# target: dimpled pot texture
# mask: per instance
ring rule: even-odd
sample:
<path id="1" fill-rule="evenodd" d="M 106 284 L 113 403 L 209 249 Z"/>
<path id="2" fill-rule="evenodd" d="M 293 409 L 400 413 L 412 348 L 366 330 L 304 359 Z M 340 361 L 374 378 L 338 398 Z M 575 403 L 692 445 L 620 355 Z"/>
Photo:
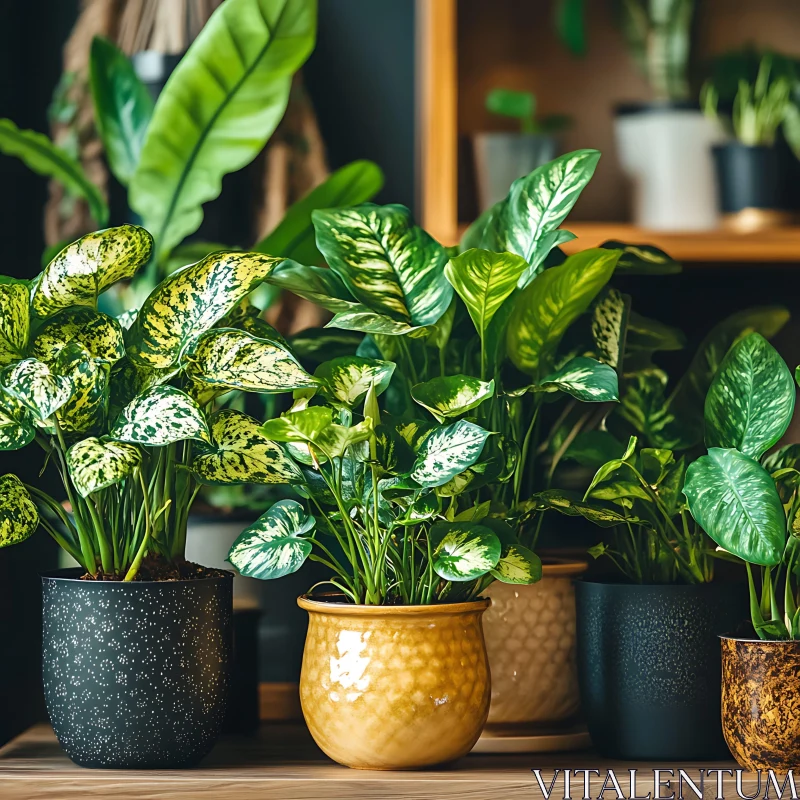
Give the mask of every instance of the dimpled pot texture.
<path id="1" fill-rule="evenodd" d="M 575 655 L 575 596 L 573 580 L 587 569 L 587 563 L 562 561 L 543 564 L 543 578 L 538 583 L 528 586 L 493 583 L 485 593 L 493 600 L 483 619 L 492 680 L 491 702 L 488 725 L 545 725 L 564 721 L 576 715 L 580 704 Z"/>
<path id="2" fill-rule="evenodd" d="M 332 759 L 352 768 L 388 770 L 421 768 L 458 759 L 470 751 L 481 733 L 490 705 L 490 678 L 480 617 L 491 602 L 485 599 L 464 603 L 423 606 L 359 606 L 300 598 L 297 603 L 309 612 L 309 623 L 300 681 L 300 698 L 305 719 L 316 743 Z"/>
<path id="3" fill-rule="evenodd" d="M 190 766 L 200 761 L 213 747 L 225 717 L 229 691 L 232 638 L 232 574 L 196 580 L 130 583 L 80 580 L 81 569 L 69 569 L 42 576 L 43 598 L 43 679 L 47 711 L 60 744 L 75 764 L 96 768 L 176 768 Z"/>
<path id="4" fill-rule="evenodd" d="M 722 655 L 722 720 L 725 739 L 732 753 L 740 765 L 749 771 L 773 769 L 783 774 L 800 765 L 800 641 L 768 641 L 740 639 L 723 637 L 721 641 Z"/>
<path id="5" fill-rule="evenodd" d="M 719 633 L 735 629 L 748 615 L 747 594 L 739 584 L 714 583 L 701 585 L 635 585 L 580 581 L 576 584 L 578 668 L 583 710 L 594 746 L 605 757 L 662 760 L 699 760 L 729 757 L 722 734 L 720 687 L 721 667 Z"/>

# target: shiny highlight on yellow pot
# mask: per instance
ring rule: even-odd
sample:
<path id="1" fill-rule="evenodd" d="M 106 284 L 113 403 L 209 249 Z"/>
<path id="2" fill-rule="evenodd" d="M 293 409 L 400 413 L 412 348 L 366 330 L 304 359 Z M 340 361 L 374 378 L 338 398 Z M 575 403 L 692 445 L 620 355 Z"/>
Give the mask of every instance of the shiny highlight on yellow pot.
<path id="1" fill-rule="evenodd" d="M 423 606 L 360 606 L 314 600 L 303 595 L 297 603 L 310 614 L 300 681 L 300 696 L 303 713 L 314 740 L 329 757 L 346 766 L 363 769 L 393 770 L 422 768 L 458 759 L 469 752 L 479 737 L 489 711 L 490 681 L 481 617 L 491 601 L 484 599 L 464 603 Z"/>

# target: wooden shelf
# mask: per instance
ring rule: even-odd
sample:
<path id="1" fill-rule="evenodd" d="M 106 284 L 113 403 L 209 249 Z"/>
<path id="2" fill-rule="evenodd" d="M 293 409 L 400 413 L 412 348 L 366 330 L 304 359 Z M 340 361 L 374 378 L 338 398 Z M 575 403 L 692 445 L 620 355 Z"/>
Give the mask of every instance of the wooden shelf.
<path id="1" fill-rule="evenodd" d="M 591 753 L 562 753 L 503 756 L 495 755 L 471 755 L 449 767 L 416 772 L 378 772 L 351 770 L 334 764 L 318 751 L 303 725 L 265 726 L 257 737 L 225 738 L 198 768 L 182 771 L 126 771 L 81 769 L 66 758 L 48 725 L 36 726 L 0 750 L 0 796 L 5 800 L 60 800 L 100 798 L 118 800 L 140 800 L 144 798 L 208 800 L 298 800 L 306 797 L 333 800 L 380 798 L 460 798 L 504 800 L 511 798 L 543 798 L 531 769 L 539 767 L 544 784 L 549 785 L 555 769 L 600 769 L 601 781 L 612 768 L 626 796 L 630 796 L 629 768 L 637 768 L 636 794 L 655 796 L 653 768 L 684 769 L 699 786 L 699 768 L 736 769 L 734 762 L 694 764 L 628 764 L 602 759 Z M 582 796 L 582 774 L 571 779 L 573 798 Z M 754 795 L 755 775 L 744 776 L 744 793 Z M 552 797 L 563 797 L 562 777 L 558 777 Z M 590 790 L 597 797 L 601 783 L 593 776 Z M 689 786 L 684 784 L 684 797 L 694 797 Z M 671 788 L 661 788 L 665 796 L 676 788 L 674 780 Z"/>
<path id="2" fill-rule="evenodd" d="M 737 233 L 721 229 L 717 231 L 698 233 L 668 233 L 645 230 L 630 224 L 612 223 L 568 222 L 565 227 L 576 235 L 576 239 L 562 246 L 568 255 L 610 240 L 617 240 L 632 244 L 650 244 L 662 249 L 678 261 L 711 264 L 782 264 L 800 263 L 800 226 L 780 228 L 751 233 Z M 461 225 L 458 236 L 445 243 L 453 245 L 467 227 Z"/>

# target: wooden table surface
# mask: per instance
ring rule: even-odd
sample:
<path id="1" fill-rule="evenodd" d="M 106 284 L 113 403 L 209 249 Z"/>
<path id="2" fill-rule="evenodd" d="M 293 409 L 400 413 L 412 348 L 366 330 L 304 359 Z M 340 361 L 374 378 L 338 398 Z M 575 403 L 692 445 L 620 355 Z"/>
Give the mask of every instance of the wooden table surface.
<path id="1" fill-rule="evenodd" d="M 591 776 L 590 795 L 597 798 L 608 770 L 612 768 L 626 797 L 630 797 L 630 768 L 637 768 L 636 794 L 641 798 L 654 790 L 654 768 L 681 769 L 699 783 L 700 768 L 736 768 L 732 762 L 712 764 L 627 764 L 602 759 L 591 752 L 519 755 L 470 755 L 450 767 L 418 772 L 378 772 L 351 770 L 332 763 L 317 749 L 303 725 L 277 724 L 264 727 L 257 737 L 225 738 L 198 768 L 181 771 L 124 771 L 83 769 L 71 763 L 61 750 L 49 726 L 36 726 L 0 750 L 0 800 L 59 800 L 100 798 L 142 800 L 171 800 L 178 797 L 199 800 L 301 800 L 333 800 L 379 798 L 386 800 L 444 798 L 508 800 L 543 797 L 532 769 L 539 768 L 546 787 L 553 778 L 554 769 L 598 769 L 601 777 Z M 578 800 L 583 796 L 583 774 L 571 777 L 571 797 Z M 564 800 L 563 771 L 556 779 L 550 800 Z M 704 797 L 716 797 L 716 777 L 706 777 Z M 755 794 L 756 777 L 745 773 L 743 787 L 746 794 Z M 726 777 L 724 797 L 737 797 L 734 779 Z M 614 800 L 618 796 L 609 783 L 604 798 Z M 696 796 L 685 783 L 682 795 L 688 800 Z M 671 789 L 661 788 L 662 798 L 678 788 L 674 779 Z"/>

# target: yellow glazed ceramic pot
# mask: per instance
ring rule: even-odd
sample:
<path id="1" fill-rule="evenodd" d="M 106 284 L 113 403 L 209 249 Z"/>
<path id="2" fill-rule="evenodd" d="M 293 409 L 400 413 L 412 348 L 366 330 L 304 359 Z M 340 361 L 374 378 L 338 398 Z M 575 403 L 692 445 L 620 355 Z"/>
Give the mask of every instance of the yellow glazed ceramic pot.
<path id="1" fill-rule="evenodd" d="M 310 613 L 300 681 L 300 698 L 304 716 L 315 742 L 332 759 L 351 768 L 388 770 L 421 768 L 457 759 L 469 752 L 481 733 L 489 709 L 490 681 L 481 618 L 491 601 L 484 599 L 465 603 L 424 606 L 360 606 L 302 598 L 297 603 Z"/>
<path id="2" fill-rule="evenodd" d="M 552 561 L 543 565 L 543 579 L 537 583 L 529 586 L 493 583 L 485 593 L 492 598 L 492 606 L 486 613 L 484 627 L 492 679 L 491 704 L 488 721 L 491 726 L 544 726 L 565 721 L 574 716 L 580 707 L 575 654 L 575 597 L 573 580 L 587 569 L 586 562 Z"/>
<path id="3" fill-rule="evenodd" d="M 721 641 L 722 651 L 722 725 L 726 743 L 739 764 L 749 771 L 774 769 L 782 774 L 800 765 L 800 641 L 769 641 L 729 638 L 723 637 Z"/>

